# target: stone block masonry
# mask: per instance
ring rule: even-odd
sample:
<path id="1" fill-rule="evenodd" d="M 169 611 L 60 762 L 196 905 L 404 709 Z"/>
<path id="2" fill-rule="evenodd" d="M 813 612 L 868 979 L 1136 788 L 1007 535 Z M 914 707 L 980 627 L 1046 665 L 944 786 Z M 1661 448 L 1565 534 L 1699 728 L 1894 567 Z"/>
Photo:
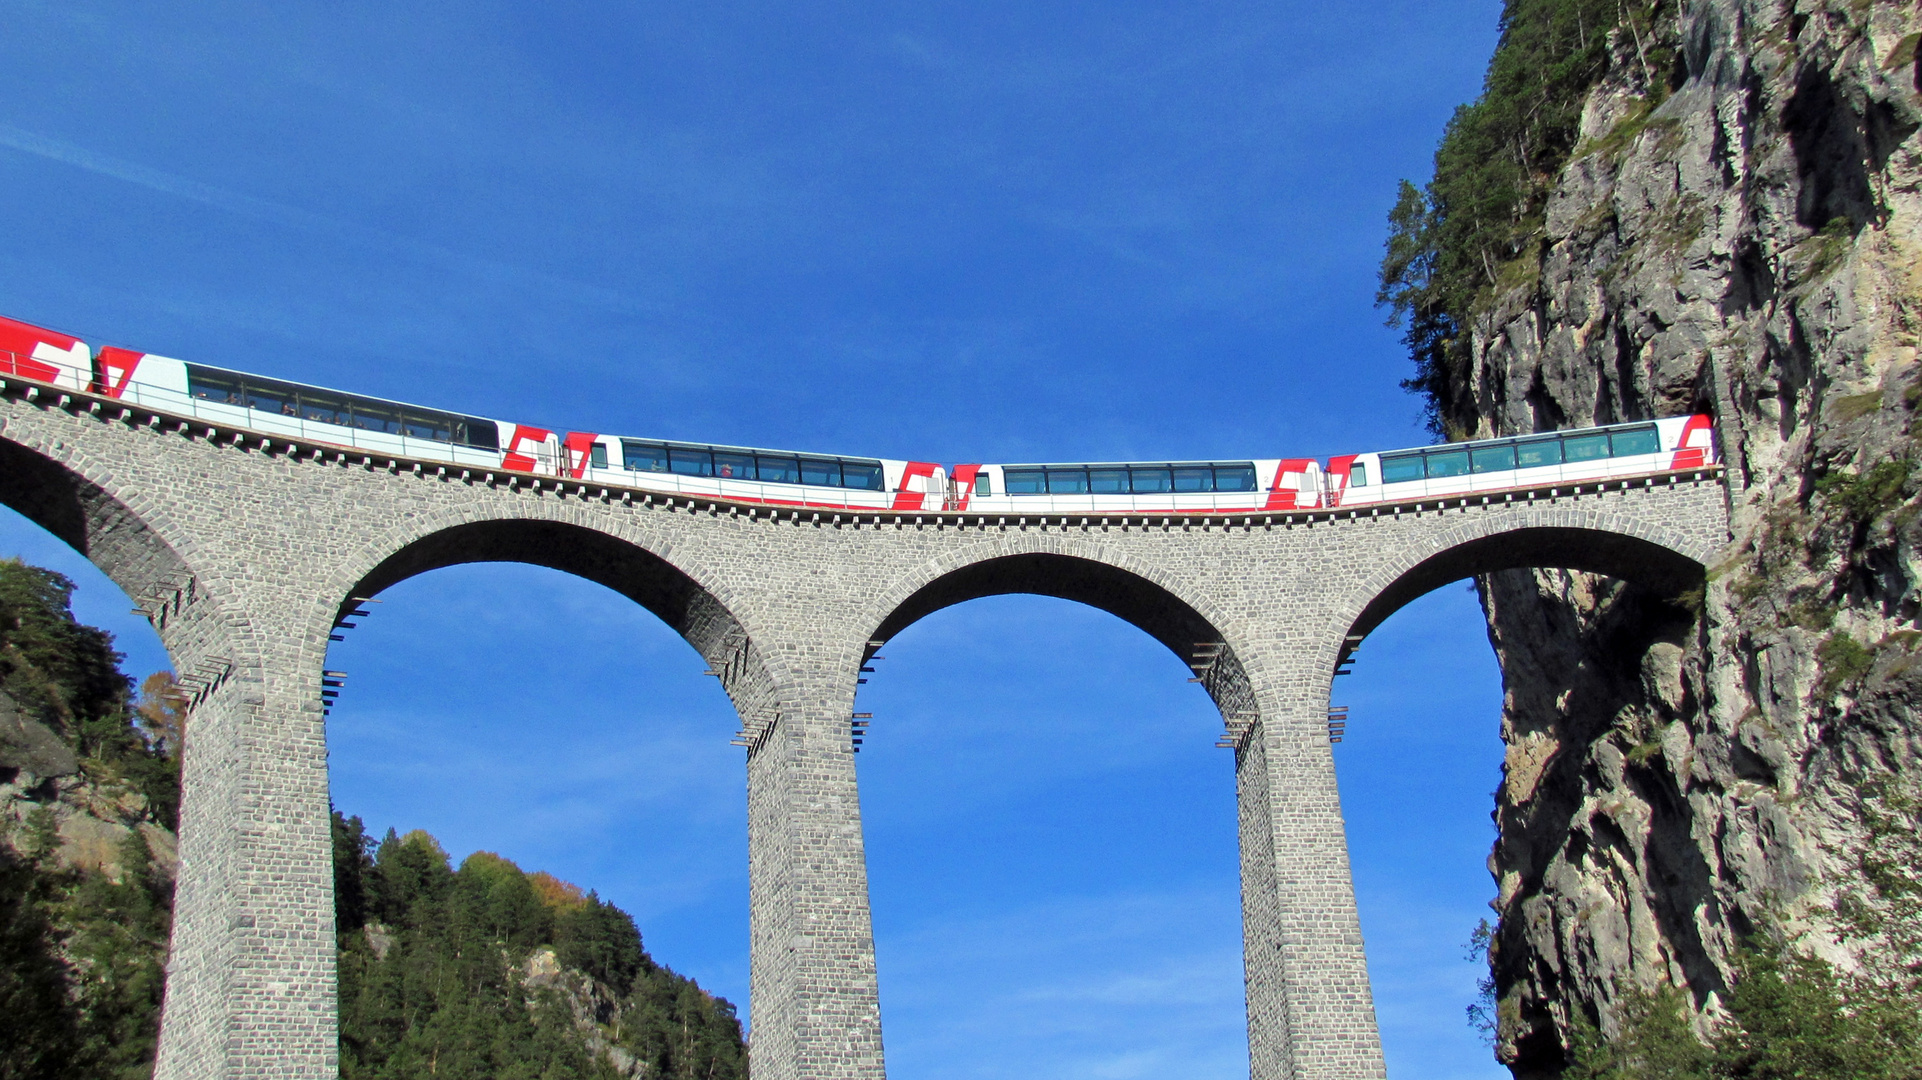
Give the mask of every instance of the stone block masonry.
<path id="1" fill-rule="evenodd" d="M 1022 590 L 1089 603 L 1130 621 L 1181 655 L 1219 706 L 1236 759 L 1251 1076 L 1259 1080 L 1367 1080 L 1384 1076 L 1325 721 L 1331 678 L 1347 642 L 1423 591 L 1470 574 L 1519 566 L 1563 566 L 1686 589 L 1727 540 L 1724 492 L 1714 469 L 1565 488 L 1350 510 L 1216 516 L 934 514 L 774 509 L 565 480 L 473 471 L 283 440 L 10 382 L 0 394 L 0 499 L 71 543 L 142 605 L 196 696 L 185 752 L 180 881 L 157 1076 L 167 1080 L 337 1076 L 332 880 L 321 676 L 331 629 L 354 601 L 423 571 L 470 561 L 521 561 L 578 574 L 621 592 L 669 623 L 710 663 L 740 713 L 749 799 L 753 1053 L 756 1080 L 880 1080 L 884 1067 L 857 783 L 848 731 L 859 669 L 874 646 L 934 610 L 981 596 Z"/>

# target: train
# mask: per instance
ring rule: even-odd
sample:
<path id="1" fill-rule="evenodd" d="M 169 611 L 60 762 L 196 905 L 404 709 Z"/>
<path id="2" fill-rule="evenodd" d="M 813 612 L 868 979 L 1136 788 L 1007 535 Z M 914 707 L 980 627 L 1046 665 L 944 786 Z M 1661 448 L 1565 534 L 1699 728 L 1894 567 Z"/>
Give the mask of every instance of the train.
<path id="1" fill-rule="evenodd" d="M 1220 514 L 1326 510 L 1702 469 L 1718 462 L 1713 418 L 1698 414 L 1625 424 L 1331 457 L 1232 461 L 956 464 L 830 455 L 555 430 L 437 410 L 114 347 L 94 350 L 74 336 L 0 317 L 0 377 L 14 377 L 286 438 L 503 473 L 519 473 L 780 507 L 868 511 L 960 512 L 982 514 Z"/>

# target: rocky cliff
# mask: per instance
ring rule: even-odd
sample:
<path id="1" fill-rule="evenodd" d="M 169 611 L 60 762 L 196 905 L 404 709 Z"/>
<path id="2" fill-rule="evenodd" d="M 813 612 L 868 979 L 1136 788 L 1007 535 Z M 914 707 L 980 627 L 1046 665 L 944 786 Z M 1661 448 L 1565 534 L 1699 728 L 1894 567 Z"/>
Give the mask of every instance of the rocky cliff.
<path id="1" fill-rule="evenodd" d="M 1578 142 L 1547 183 L 1539 228 L 1465 322 L 1473 340 L 1430 386 L 1440 419 L 1453 434 L 1482 437 L 1710 410 L 1719 420 L 1735 536 L 1702 595 L 1660 598 L 1629 584 L 1558 571 L 1504 573 L 1481 583 L 1490 636 L 1504 668 L 1505 781 L 1497 794 L 1495 981 L 1498 1053 L 1521 1078 L 1558 1073 L 1577 1010 L 1612 1028 L 1625 993 L 1677 985 L 1705 1017 L 1726 997 L 1739 940 L 1774 925 L 1847 968 L 1862 950 L 1834 934 L 1833 899 L 1864 845 L 1863 794 L 1885 780 L 1918 777 L 1918 501 L 1914 462 L 1922 429 L 1922 279 L 1922 69 L 1917 6 L 1877 0 L 1690 0 L 1653 6 L 1611 36 L 1605 73 L 1582 101 Z"/>

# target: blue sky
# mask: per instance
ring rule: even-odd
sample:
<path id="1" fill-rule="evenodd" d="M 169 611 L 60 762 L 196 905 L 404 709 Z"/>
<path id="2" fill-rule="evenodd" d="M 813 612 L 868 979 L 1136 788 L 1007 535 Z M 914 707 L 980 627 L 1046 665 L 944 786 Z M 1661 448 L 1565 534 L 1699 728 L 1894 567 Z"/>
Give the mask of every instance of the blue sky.
<path id="1" fill-rule="evenodd" d="M 750 3 L 362 5 L 1 3 L 12 82 L 0 114 L 0 220 L 13 252 L 0 266 L 0 313 L 114 344 L 542 426 L 941 461 L 1230 458 L 1338 453 L 1424 443 L 1402 349 L 1371 303 L 1385 215 L 1401 177 L 1422 178 L 1451 108 L 1475 95 L 1495 34 L 1495 0 L 1353 4 Z M 1113 617 L 1059 601 L 1011 596 L 941 611 L 895 639 L 863 697 L 877 724 L 860 762 L 889 1065 L 895 1078 L 1245 1076 L 1230 758 L 1211 746 L 1219 721 L 1176 659 Z M 459 854 L 483 847 L 595 889 L 634 913 L 655 955 L 746 1007 L 745 781 L 727 704 L 692 652 L 642 611 L 593 585 L 530 567 L 448 569 L 398 585 L 329 660 L 352 675 L 330 731 L 335 801 L 377 829 L 428 827 Z M 1502 1076 L 1462 1019 L 1476 976 L 1460 947 L 1484 907 L 1500 686 L 1472 594 L 1457 584 L 1421 600 L 1378 630 L 1334 696 L 1355 712 L 1337 764 L 1391 1074 L 1406 1078 Z M 0 546 L 76 576 L 82 617 L 116 631 L 137 672 L 166 662 L 122 596 L 44 533 L 5 512 Z"/>

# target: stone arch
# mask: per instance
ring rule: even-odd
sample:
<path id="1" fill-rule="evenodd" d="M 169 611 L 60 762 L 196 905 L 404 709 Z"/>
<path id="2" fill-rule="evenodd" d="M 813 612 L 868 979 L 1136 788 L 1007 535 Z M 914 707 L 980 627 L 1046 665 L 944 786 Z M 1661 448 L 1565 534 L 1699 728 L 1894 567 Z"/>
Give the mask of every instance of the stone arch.
<path id="1" fill-rule="evenodd" d="M 617 533 L 570 519 L 566 506 L 543 503 L 531 507 L 512 505 L 451 511 L 414 521 L 366 544 L 359 556 L 327 579 L 324 596 L 334 607 L 315 613 L 322 622 L 309 639 L 325 641 L 326 627 L 355 607 L 355 598 L 368 597 L 409 578 L 449 566 L 485 562 L 516 562 L 558 570 L 609 588 L 652 612 L 685 640 L 712 666 L 745 722 L 751 723 L 771 707 L 778 674 L 720 585 L 713 583 L 705 572 L 634 530 Z"/>
<path id="2" fill-rule="evenodd" d="M 1141 629 L 1186 660 L 1196 642 L 1219 639 L 1227 622 L 1203 599 L 1188 595 L 1159 568 L 1136 563 L 1101 545 L 1065 537 L 1038 536 L 1000 539 L 963 549 L 927 564 L 877 597 L 865 625 L 875 627 L 869 638 L 882 641 L 936 610 L 986 596 L 1029 593 L 1073 600 L 1108 612 Z"/>
<path id="3" fill-rule="evenodd" d="M 1346 611 L 1349 641 L 1365 636 L 1407 603 L 1450 582 L 1507 569 L 1550 568 L 1590 572 L 1632 581 L 1672 595 L 1700 585 L 1706 573 L 1705 554 L 1684 538 L 1628 516 L 1596 514 L 1572 510 L 1536 512 L 1529 523 L 1517 525 L 1476 514 L 1456 527 L 1436 534 L 1426 544 L 1402 550 L 1358 587 Z"/>
<path id="4" fill-rule="evenodd" d="M 58 439 L 46 447 L 20 438 L 15 425 L 0 423 L 0 501 L 60 539 L 100 569 L 150 619 L 177 672 L 190 677 L 204 674 L 203 663 L 211 660 L 225 671 L 260 655 L 259 641 L 245 620 L 234 618 L 233 583 L 204 560 L 192 533 L 173 518 L 161 501 L 143 494 L 138 480 L 127 481 L 105 469 L 89 468 L 86 454 Z"/>
<path id="5" fill-rule="evenodd" d="M 109 476 L 96 477 L 37 448 L 11 438 L 0 438 L 0 501 L 53 534 L 89 560 L 131 598 L 193 573 L 188 560 L 181 552 L 192 546 L 156 506 L 137 512 Z"/>
<path id="6" fill-rule="evenodd" d="M 1254 695 L 1244 663 L 1258 663 L 1237 646 L 1231 623 L 1202 598 L 1192 596 L 1160 568 L 1139 563 L 1097 543 L 1044 535 L 998 538 L 931 561 L 879 597 L 862 624 L 874 628 L 865 640 L 885 641 L 922 618 L 941 609 L 988 596 L 1015 594 L 1043 595 L 1078 602 L 1112 614 L 1148 634 L 1186 663 L 1211 654 L 1216 659 L 1201 671 L 1201 684 L 1227 718 L 1253 713 Z M 1201 648 L 1206 643 L 1221 643 L 1218 652 Z"/>
<path id="7" fill-rule="evenodd" d="M 860 625 L 874 627 L 868 639 L 883 642 L 932 612 L 982 597 L 1022 592 L 1068 599 L 1108 612 L 1148 634 L 1190 665 L 1222 715 L 1234 759 L 1244 961 L 1244 1001 L 1252 1075 L 1261 1079 L 1296 1075 L 1296 1015 L 1314 1007 L 1291 981 L 1282 958 L 1299 932 L 1288 923 L 1283 883 L 1313 878 L 1317 864 L 1304 868 L 1285 835 L 1278 842 L 1275 822 L 1293 819 L 1270 804 L 1274 799 L 1317 794 L 1313 777 L 1304 782 L 1296 763 L 1310 757 L 1301 747 L 1302 727 L 1289 712 L 1287 658 L 1268 643 L 1243 637 L 1262 625 L 1222 610 L 1216 601 L 1157 564 L 1140 561 L 1099 542 L 1071 534 L 1028 533 L 993 537 L 926 563 L 878 597 Z M 1218 653 L 1196 649 L 1204 641 L 1221 643 Z"/>

